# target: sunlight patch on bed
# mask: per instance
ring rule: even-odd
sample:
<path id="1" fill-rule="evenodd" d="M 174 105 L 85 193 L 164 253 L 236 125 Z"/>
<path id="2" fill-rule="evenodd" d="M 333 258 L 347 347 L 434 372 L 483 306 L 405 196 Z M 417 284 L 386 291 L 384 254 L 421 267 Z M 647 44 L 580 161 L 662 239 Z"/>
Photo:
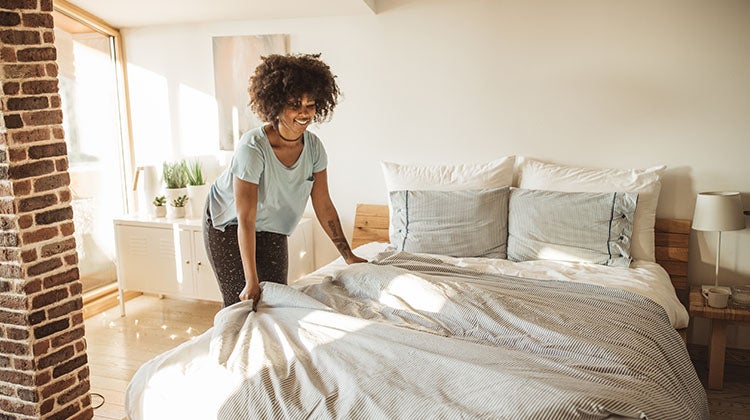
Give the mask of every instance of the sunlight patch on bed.
<path id="1" fill-rule="evenodd" d="M 289 343 L 289 341 L 284 339 L 280 339 L 278 343 L 287 361 L 292 360 L 296 357 L 295 351 Z M 279 337 L 284 337 L 285 335 L 284 331 L 280 327 L 279 325 L 274 325 L 275 334 Z"/>
<path id="2" fill-rule="evenodd" d="M 365 328 L 372 323 L 367 320 L 350 317 L 344 317 L 324 311 L 313 311 L 306 315 L 300 319 L 300 326 L 313 325 L 316 332 L 314 336 L 306 334 L 300 330 L 300 338 L 302 342 L 309 351 L 319 346 L 331 343 L 344 338 L 348 334 Z M 326 327 L 334 324 L 337 328 Z"/>
<path id="3" fill-rule="evenodd" d="M 175 406 L 165 397 L 164 393 L 156 392 L 143 393 L 137 397 L 143 400 L 139 404 L 150 407 L 149 418 L 169 419 L 174 418 L 211 418 L 220 408 L 225 401 L 225 395 L 229 395 L 241 387 L 241 378 L 234 376 L 228 370 L 211 366 L 205 356 L 196 356 L 187 365 L 183 362 L 163 365 L 148 381 L 145 386 L 150 389 L 165 389 L 179 394 L 181 399 L 187 401 L 202 401 L 198 405 Z M 203 386 L 195 386 L 195 384 L 210 384 L 210 391 Z M 188 374 L 191 380 L 185 380 Z"/>
<path id="4" fill-rule="evenodd" d="M 419 277 L 411 274 L 402 274 L 389 281 L 382 291 L 379 298 L 379 302 L 385 305 L 396 308 L 405 308 L 407 306 L 417 310 L 436 313 L 440 311 L 445 305 L 447 301 L 445 296 L 431 284 Z"/>
<path id="5" fill-rule="evenodd" d="M 570 254 L 558 249 L 545 247 L 540 250 L 538 259 L 546 260 L 563 261 L 582 261 L 580 257 Z"/>

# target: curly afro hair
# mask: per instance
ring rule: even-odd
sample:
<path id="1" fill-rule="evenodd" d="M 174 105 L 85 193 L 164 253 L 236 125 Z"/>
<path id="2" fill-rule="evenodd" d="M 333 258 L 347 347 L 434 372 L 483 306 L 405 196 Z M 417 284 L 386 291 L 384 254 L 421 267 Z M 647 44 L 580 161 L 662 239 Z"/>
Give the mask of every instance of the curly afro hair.
<path id="1" fill-rule="evenodd" d="M 313 118 L 314 122 L 321 122 L 329 120 L 337 103 L 340 92 L 329 66 L 319 59 L 320 54 L 297 54 L 283 55 L 274 54 L 262 58 L 261 64 L 257 66 L 254 73 L 250 78 L 250 86 L 248 90 L 250 97 L 250 109 L 265 122 L 273 122 L 281 113 L 290 100 L 297 101 L 305 94 L 316 102 L 316 112 Z"/>

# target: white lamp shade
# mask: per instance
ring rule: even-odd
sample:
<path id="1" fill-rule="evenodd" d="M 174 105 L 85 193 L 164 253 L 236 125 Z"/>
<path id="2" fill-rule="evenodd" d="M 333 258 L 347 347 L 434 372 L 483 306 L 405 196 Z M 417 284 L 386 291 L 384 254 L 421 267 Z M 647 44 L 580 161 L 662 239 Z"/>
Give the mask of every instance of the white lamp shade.
<path id="1" fill-rule="evenodd" d="M 740 230 L 745 228 L 745 219 L 742 206 L 741 197 L 739 192 L 703 192 L 698 194 L 692 224 L 693 229 L 701 231 L 725 231 Z"/>

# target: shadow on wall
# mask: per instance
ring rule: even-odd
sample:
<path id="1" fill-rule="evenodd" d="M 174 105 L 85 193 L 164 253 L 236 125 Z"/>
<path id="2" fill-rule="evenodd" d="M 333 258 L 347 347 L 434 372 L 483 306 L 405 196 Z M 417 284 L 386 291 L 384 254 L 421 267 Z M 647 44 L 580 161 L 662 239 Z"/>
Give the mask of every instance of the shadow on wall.
<path id="1" fill-rule="evenodd" d="M 657 217 L 685 219 L 691 220 L 695 204 L 695 197 L 697 193 L 695 190 L 692 174 L 692 168 L 685 166 L 672 168 L 670 167 L 664 172 L 661 182 L 661 190 L 657 207 Z"/>

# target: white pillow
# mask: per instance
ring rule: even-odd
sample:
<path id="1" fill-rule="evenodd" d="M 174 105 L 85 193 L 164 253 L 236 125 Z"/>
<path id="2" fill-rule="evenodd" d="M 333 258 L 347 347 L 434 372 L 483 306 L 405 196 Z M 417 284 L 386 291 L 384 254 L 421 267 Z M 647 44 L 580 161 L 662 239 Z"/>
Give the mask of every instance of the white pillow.
<path id="1" fill-rule="evenodd" d="M 518 183 L 520 188 L 569 192 L 615 192 L 620 191 L 638 193 L 637 205 L 634 218 L 631 254 L 634 259 L 655 262 L 654 235 L 654 228 L 657 204 L 661 186 L 660 178 L 667 166 L 662 165 L 644 169 L 602 169 L 577 167 L 543 162 L 532 159 L 525 158 L 519 166 Z"/>
<path id="2" fill-rule="evenodd" d="M 494 188 L 512 185 L 515 156 L 507 156 L 486 163 L 476 164 L 434 165 L 413 165 L 381 162 L 383 172 L 388 192 L 394 191 L 407 190 L 453 191 L 460 190 Z"/>

